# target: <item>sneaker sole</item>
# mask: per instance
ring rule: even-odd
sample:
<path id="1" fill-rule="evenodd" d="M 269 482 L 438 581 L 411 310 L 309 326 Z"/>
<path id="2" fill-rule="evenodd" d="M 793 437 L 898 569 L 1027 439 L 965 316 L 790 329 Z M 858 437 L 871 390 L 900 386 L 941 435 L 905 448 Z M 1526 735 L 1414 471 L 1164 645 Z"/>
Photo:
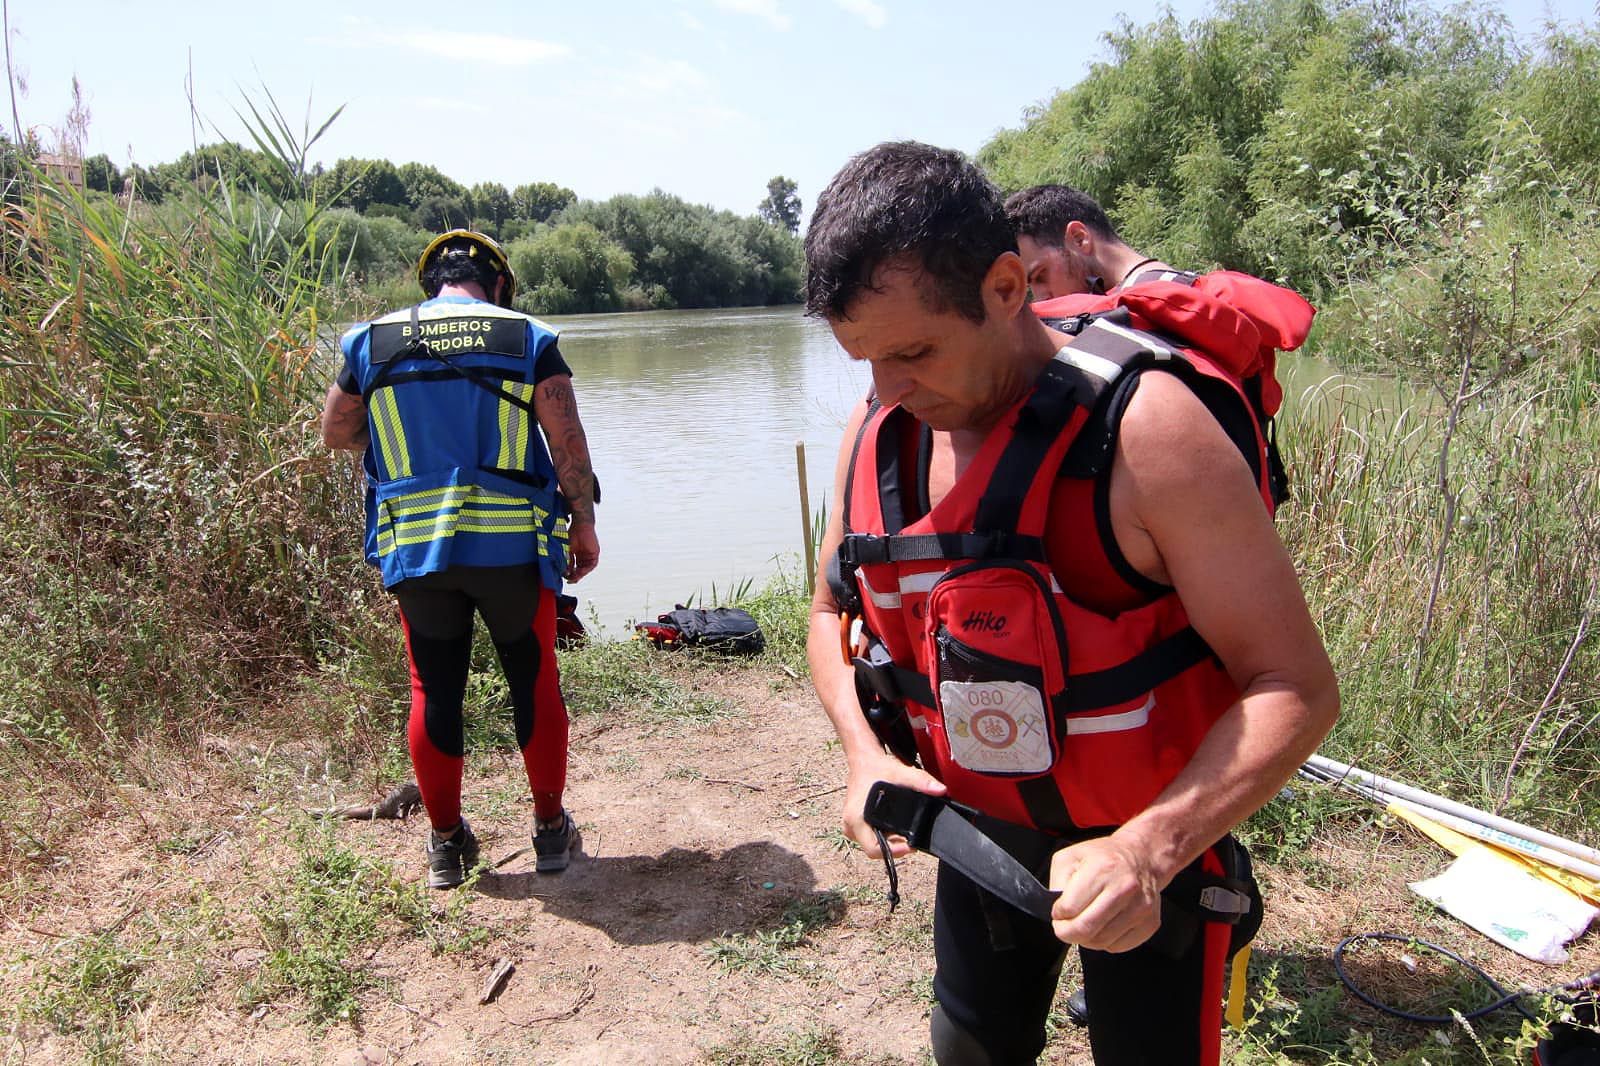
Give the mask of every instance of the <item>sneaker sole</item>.
<path id="1" fill-rule="evenodd" d="M 537 857 L 534 870 L 538 873 L 560 873 L 569 867 L 572 852 L 577 849 L 581 841 L 581 834 L 575 825 L 566 851 L 557 856 Z"/>
<path id="2" fill-rule="evenodd" d="M 435 889 L 453 889 L 464 883 L 465 877 L 458 874 L 444 873 L 430 871 L 428 879 L 429 887 Z"/>

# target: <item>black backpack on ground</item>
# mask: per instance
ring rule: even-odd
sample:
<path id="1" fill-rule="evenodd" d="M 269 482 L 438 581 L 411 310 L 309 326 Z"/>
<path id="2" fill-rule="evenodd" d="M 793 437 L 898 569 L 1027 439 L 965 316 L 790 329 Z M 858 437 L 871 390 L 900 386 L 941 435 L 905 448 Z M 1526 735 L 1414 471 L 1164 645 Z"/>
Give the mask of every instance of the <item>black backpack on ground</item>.
<path id="1" fill-rule="evenodd" d="M 651 640 L 657 647 L 702 646 L 730 654 L 756 654 L 764 649 L 764 636 L 754 618 L 746 611 L 736 608 L 691 609 L 680 605 L 675 610 L 660 615 L 656 623 L 638 623 L 635 628 L 644 637 Z"/>

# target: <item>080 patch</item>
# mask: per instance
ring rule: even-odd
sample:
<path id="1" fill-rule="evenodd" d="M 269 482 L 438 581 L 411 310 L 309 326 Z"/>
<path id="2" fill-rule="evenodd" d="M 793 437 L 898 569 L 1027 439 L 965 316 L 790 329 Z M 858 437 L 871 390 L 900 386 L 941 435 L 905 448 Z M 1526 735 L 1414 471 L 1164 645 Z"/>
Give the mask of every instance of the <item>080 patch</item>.
<path id="1" fill-rule="evenodd" d="M 939 685 L 939 699 L 952 758 L 965 769 L 987 773 L 1034 774 L 1046 772 L 1054 762 L 1043 698 L 1035 686 L 1020 681 L 946 681 Z"/>
<path id="2" fill-rule="evenodd" d="M 469 314 L 419 320 L 415 331 L 410 321 L 383 322 L 372 326 L 370 336 L 370 360 L 373 365 L 386 363 L 402 353 L 417 335 L 434 352 L 443 356 L 478 353 L 491 353 L 520 358 L 526 351 L 527 328 L 525 319 Z"/>

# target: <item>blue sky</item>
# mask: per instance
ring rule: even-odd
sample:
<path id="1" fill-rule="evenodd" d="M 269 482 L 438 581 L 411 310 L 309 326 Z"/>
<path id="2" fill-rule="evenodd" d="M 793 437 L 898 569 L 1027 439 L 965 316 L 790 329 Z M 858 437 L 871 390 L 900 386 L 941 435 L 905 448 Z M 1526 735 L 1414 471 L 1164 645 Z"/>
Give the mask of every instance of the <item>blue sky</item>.
<path id="1" fill-rule="evenodd" d="M 961 0 L 604 0 L 482 0 L 454 5 L 399 0 L 384 5 L 286 0 L 256 4 L 9 0 L 12 60 L 26 87 L 17 104 L 22 123 L 48 138 L 69 110 L 71 77 L 78 75 L 92 119 L 84 154 L 104 152 L 119 164 L 167 162 L 191 146 L 192 133 L 185 85 L 191 63 L 201 142 L 246 136 L 235 109 L 266 85 L 286 112 L 319 123 L 341 104 L 346 108 L 313 155 L 325 162 L 352 155 L 431 163 L 458 181 L 556 181 L 588 199 L 660 187 L 690 200 L 749 213 L 775 173 L 796 179 L 805 208 L 848 155 L 885 139 L 911 138 L 973 152 L 999 128 L 1017 125 L 1025 108 L 1076 82 L 1105 51 L 1101 37 L 1123 15 L 1137 24 L 1150 21 L 1169 5 L 1152 0 L 1126 0 L 1121 4 L 1000 5 Z M 1521 35 L 1533 33 L 1547 20 L 1596 23 L 1596 0 L 1518 0 L 1502 6 Z M 1180 19 L 1203 17 L 1210 2 L 1173 0 Z"/>

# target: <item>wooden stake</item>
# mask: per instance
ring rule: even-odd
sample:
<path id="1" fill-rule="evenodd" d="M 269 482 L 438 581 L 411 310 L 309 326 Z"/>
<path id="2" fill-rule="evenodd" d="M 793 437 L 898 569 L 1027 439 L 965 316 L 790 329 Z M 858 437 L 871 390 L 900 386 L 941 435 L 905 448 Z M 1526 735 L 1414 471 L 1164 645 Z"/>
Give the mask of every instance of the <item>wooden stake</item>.
<path id="1" fill-rule="evenodd" d="M 805 583 L 808 596 L 814 593 L 815 558 L 815 547 L 812 535 L 805 453 L 805 446 L 803 440 L 796 440 L 796 455 L 802 525 L 803 542 L 805 549 Z"/>

